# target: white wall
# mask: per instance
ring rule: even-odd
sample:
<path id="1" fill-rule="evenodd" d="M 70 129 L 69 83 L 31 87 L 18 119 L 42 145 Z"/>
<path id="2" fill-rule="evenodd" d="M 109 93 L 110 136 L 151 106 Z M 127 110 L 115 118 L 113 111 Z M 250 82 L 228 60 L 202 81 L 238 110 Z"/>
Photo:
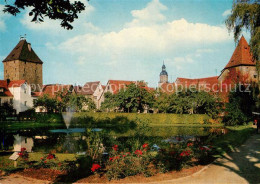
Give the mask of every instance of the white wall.
<path id="1" fill-rule="evenodd" d="M 99 109 L 100 109 L 101 103 L 101 97 L 103 93 L 104 90 L 103 89 L 101 84 L 100 82 L 96 89 L 94 93 L 93 92 L 94 99 L 95 105 L 96 103 L 96 108 Z"/>
<path id="2" fill-rule="evenodd" d="M 9 88 L 10 91 L 13 95 L 13 106 L 15 110 L 16 108 L 17 113 L 25 111 L 31 108 L 33 108 L 33 97 L 31 95 L 31 88 L 26 82 L 19 87 L 13 87 Z"/>

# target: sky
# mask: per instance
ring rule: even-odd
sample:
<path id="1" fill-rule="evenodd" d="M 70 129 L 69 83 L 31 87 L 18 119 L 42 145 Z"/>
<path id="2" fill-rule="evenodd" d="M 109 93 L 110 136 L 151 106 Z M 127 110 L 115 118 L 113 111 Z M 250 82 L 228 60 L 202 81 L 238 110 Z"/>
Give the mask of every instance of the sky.
<path id="1" fill-rule="evenodd" d="M 74 30 L 66 30 L 61 27 L 59 20 L 49 20 L 46 16 L 43 23 L 33 23 L 28 15 L 29 9 L 25 10 L 16 17 L 0 12 L 0 61 L 4 59 L 18 43 L 21 35 L 26 34 L 26 39 L 43 62 L 43 84 L 76 84 L 83 85 L 87 82 L 94 81 L 101 81 L 104 85 L 109 80 L 144 80 L 152 87 L 157 87 L 162 65 L 164 61 L 170 82 L 174 82 L 177 77 L 197 78 L 214 76 L 218 75 L 228 62 L 235 48 L 233 33 L 229 33 L 225 25 L 225 19 L 230 14 L 233 0 L 141 0 L 80 0 L 86 5 L 86 9 L 73 24 Z M 1 61 L 0 66 L 0 79 L 3 79 L 3 65 Z M 248 42 L 250 38 L 249 33 L 245 32 L 244 35 Z M 1 3 L 0 11 L 5 4 Z"/>

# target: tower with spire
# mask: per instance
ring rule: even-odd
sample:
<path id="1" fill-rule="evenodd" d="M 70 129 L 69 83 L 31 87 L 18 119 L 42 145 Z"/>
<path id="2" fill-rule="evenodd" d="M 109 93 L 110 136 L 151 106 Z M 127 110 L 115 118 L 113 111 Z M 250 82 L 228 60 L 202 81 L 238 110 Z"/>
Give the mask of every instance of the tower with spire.
<path id="1" fill-rule="evenodd" d="M 228 79 L 232 79 L 232 82 L 257 82 L 259 77 L 258 77 L 255 60 L 254 60 L 250 51 L 250 47 L 247 42 L 243 35 L 239 41 L 239 42 L 234 51 L 232 56 L 229 61 L 225 67 L 221 72 L 220 76 L 218 77 L 218 81 L 221 82 L 227 81 Z"/>
<path id="2" fill-rule="evenodd" d="M 36 91 L 41 86 L 42 86 L 43 81 L 42 76 L 42 66 L 43 62 L 41 60 L 37 55 L 32 48 L 30 43 L 27 42 L 25 37 L 21 37 L 19 42 L 6 58 L 3 60 L 4 68 L 4 79 L 7 80 L 26 80 L 28 84 L 32 86 L 37 87 Z"/>
<path id="3" fill-rule="evenodd" d="M 164 83 L 168 83 L 168 74 L 166 70 L 166 66 L 165 65 L 163 61 L 162 70 L 160 73 L 160 77 L 159 86 Z"/>

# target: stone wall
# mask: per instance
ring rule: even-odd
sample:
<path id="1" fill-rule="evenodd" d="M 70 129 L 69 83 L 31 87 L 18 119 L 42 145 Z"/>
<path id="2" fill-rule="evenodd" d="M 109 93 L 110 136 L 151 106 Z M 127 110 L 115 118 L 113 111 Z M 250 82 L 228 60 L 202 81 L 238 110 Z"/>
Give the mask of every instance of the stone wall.
<path id="1" fill-rule="evenodd" d="M 36 63 L 28 62 L 17 60 L 13 61 L 4 62 L 4 79 L 17 80 L 26 80 L 29 84 L 34 85 L 38 85 L 42 86 L 43 81 L 42 76 L 42 64 Z"/>

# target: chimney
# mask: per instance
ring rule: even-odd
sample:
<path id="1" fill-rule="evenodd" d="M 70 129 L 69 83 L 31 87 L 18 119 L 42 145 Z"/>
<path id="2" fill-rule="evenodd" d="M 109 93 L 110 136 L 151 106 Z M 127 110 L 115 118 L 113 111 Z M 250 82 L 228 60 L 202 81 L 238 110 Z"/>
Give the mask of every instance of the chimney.
<path id="1" fill-rule="evenodd" d="M 31 53 L 31 43 L 28 43 L 28 49 Z"/>

